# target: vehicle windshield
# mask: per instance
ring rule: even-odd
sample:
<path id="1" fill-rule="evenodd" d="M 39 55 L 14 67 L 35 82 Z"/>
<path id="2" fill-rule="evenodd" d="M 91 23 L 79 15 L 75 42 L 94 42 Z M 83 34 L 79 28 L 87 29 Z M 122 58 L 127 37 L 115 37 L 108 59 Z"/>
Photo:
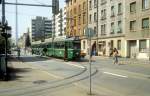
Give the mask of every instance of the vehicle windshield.
<path id="1" fill-rule="evenodd" d="M 81 48 L 80 43 L 81 42 L 74 42 L 73 48 L 76 49 L 80 49 Z"/>

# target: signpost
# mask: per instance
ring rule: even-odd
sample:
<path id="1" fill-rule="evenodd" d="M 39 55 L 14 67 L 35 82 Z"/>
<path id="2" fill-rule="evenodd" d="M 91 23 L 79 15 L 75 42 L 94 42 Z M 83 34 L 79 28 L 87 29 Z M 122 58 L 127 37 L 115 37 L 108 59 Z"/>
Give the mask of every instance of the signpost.
<path id="1" fill-rule="evenodd" d="M 85 28 L 85 36 L 88 38 L 89 42 L 89 72 L 90 76 L 89 74 L 90 78 L 90 87 L 89 92 L 90 90 L 89 95 L 92 95 L 92 72 L 91 59 L 92 54 L 91 49 L 92 51 L 91 44 L 91 39 L 94 35 L 94 30 L 91 28 Z"/>

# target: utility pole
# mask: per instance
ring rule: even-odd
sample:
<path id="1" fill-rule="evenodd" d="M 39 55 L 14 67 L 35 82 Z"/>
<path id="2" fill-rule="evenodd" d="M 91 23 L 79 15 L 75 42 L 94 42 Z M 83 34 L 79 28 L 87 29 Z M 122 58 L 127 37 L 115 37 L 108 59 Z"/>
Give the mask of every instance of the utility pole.
<path id="1" fill-rule="evenodd" d="M 5 23 L 5 0 L 2 0 L 2 24 L 4 27 Z"/>
<path id="2" fill-rule="evenodd" d="M 18 6 L 16 5 L 16 41 L 17 51 L 17 55 L 19 59 L 19 54 L 18 41 Z M 18 0 L 16 0 L 16 4 L 19 2 L 18 1 Z"/>
<path id="3" fill-rule="evenodd" d="M 98 20 L 99 15 L 98 17 L 99 13 L 98 9 L 99 7 L 99 2 L 98 1 L 100 0 L 97 0 L 97 6 L 96 4 L 97 12 L 97 23 L 96 21 L 97 25 L 96 23 L 97 27 L 97 41 L 96 46 L 97 54 L 98 56 L 98 30 L 99 32 L 98 28 L 98 24 L 99 18 Z"/>

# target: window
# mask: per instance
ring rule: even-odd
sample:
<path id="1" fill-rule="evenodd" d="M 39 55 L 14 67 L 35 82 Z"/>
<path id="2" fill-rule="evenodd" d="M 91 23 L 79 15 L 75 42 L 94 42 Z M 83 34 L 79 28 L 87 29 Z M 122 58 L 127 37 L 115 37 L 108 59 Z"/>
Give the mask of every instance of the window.
<path id="1" fill-rule="evenodd" d="M 101 35 L 106 35 L 106 24 L 102 25 L 101 26 Z"/>
<path id="2" fill-rule="evenodd" d="M 83 41 L 83 49 L 85 49 L 85 41 Z"/>
<path id="3" fill-rule="evenodd" d="M 111 25 L 111 34 L 114 34 L 114 29 L 115 25 L 114 27 L 114 22 L 112 22 Z"/>
<path id="4" fill-rule="evenodd" d="M 133 12 L 131 13 L 136 12 L 136 2 L 132 2 L 131 4 L 130 2 L 130 12 Z"/>
<path id="5" fill-rule="evenodd" d="M 139 43 L 139 51 L 141 52 L 145 52 L 146 50 L 146 40 L 140 40 Z"/>
<path id="6" fill-rule="evenodd" d="M 118 14 L 121 14 L 122 12 L 122 3 L 119 3 L 118 6 Z"/>
<path id="7" fill-rule="evenodd" d="M 104 10 L 101 10 L 101 18 L 102 20 L 106 19 L 106 9 L 102 9 Z"/>
<path id="8" fill-rule="evenodd" d="M 76 17 L 74 17 L 74 26 L 76 26 Z"/>
<path id="9" fill-rule="evenodd" d="M 84 12 L 83 14 L 83 24 L 87 23 L 86 22 L 86 16 Z"/>
<path id="10" fill-rule="evenodd" d="M 97 5 L 97 0 L 94 0 L 94 6 L 96 9 Z"/>
<path id="11" fill-rule="evenodd" d="M 148 0 L 142 0 L 142 9 L 148 9 L 149 7 L 149 5 L 150 1 Z"/>
<path id="12" fill-rule="evenodd" d="M 92 14 L 90 14 L 89 19 L 89 23 L 93 22 L 92 21 Z"/>
<path id="13" fill-rule="evenodd" d="M 86 8 L 86 4 L 87 3 L 83 2 L 83 10 L 87 9 Z"/>
<path id="14" fill-rule="evenodd" d="M 115 14 L 114 10 L 114 6 L 111 6 L 111 16 L 114 16 Z"/>
<path id="15" fill-rule="evenodd" d="M 117 43 L 117 49 L 120 50 L 121 50 L 121 40 L 118 40 Z"/>
<path id="16" fill-rule="evenodd" d="M 118 31 L 116 32 L 121 33 L 122 33 L 122 21 L 118 21 Z"/>
<path id="17" fill-rule="evenodd" d="M 77 12 L 75 7 L 74 10 L 74 14 L 78 13 Z"/>
<path id="18" fill-rule="evenodd" d="M 106 4 L 108 2 L 105 0 L 101 0 L 101 5 Z"/>
<path id="19" fill-rule="evenodd" d="M 132 21 L 130 21 L 130 30 L 136 30 L 136 20 Z"/>
<path id="20" fill-rule="evenodd" d="M 94 29 L 94 33 L 96 37 L 97 31 L 97 29 L 95 25 Z"/>
<path id="21" fill-rule="evenodd" d="M 149 28 L 149 18 L 146 18 L 142 19 L 142 29 L 145 29 Z"/>
<path id="22" fill-rule="evenodd" d="M 92 9 L 92 1 L 90 0 L 89 3 L 89 9 Z"/>
<path id="23" fill-rule="evenodd" d="M 81 15 L 79 15 L 78 19 L 79 19 L 78 23 L 80 26 L 81 22 Z"/>
<path id="24" fill-rule="evenodd" d="M 97 13 L 95 11 L 94 16 L 94 22 L 98 21 L 97 20 Z"/>
<path id="25" fill-rule="evenodd" d="M 80 14 L 81 10 L 81 5 L 79 5 L 78 13 L 79 12 Z"/>

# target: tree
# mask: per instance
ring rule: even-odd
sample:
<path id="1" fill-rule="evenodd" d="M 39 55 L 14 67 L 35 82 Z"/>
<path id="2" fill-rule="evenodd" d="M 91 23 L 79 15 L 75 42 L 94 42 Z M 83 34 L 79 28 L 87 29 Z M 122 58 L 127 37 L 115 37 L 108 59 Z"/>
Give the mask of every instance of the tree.
<path id="1" fill-rule="evenodd" d="M 31 42 L 29 34 L 29 27 L 28 30 L 25 40 L 25 46 L 26 48 L 31 46 Z"/>

